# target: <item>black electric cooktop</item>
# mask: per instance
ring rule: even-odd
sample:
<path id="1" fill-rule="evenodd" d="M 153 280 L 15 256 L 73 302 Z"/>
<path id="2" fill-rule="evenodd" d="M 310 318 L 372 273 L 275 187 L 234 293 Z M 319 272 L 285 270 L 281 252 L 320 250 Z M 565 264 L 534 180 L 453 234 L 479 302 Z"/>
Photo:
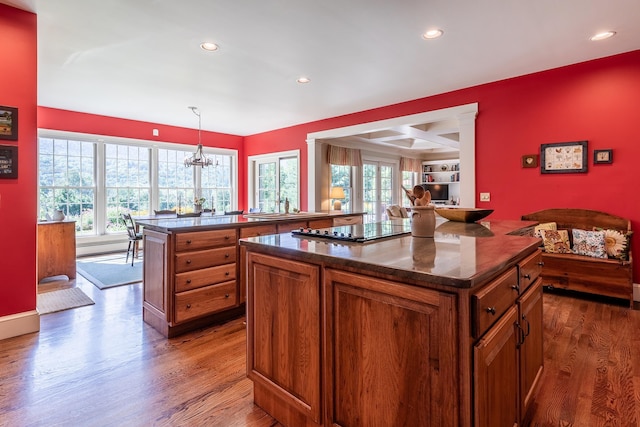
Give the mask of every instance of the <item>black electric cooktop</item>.
<path id="1" fill-rule="evenodd" d="M 293 236 L 304 237 L 309 237 L 356 242 L 363 242 L 400 235 L 411 233 L 410 221 L 394 220 L 392 221 L 382 221 L 382 222 L 340 226 L 320 229 L 304 228 L 296 229 L 291 232 Z"/>

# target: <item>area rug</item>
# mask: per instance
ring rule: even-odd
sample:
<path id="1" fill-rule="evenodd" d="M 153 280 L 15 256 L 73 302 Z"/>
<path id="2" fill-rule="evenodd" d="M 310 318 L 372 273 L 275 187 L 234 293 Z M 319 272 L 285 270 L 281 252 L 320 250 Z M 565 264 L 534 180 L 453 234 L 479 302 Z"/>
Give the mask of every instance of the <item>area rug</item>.
<path id="1" fill-rule="evenodd" d="M 101 290 L 112 287 L 126 285 L 142 281 L 142 263 L 141 259 L 136 259 L 132 267 L 131 261 L 125 262 L 125 256 L 120 254 L 82 260 L 77 260 L 76 264 L 78 273 L 80 274 Z"/>
<path id="2" fill-rule="evenodd" d="M 61 290 L 39 293 L 37 296 L 37 307 L 38 311 L 41 315 L 65 310 L 95 304 L 93 300 L 86 295 L 80 288 L 75 287 Z"/>

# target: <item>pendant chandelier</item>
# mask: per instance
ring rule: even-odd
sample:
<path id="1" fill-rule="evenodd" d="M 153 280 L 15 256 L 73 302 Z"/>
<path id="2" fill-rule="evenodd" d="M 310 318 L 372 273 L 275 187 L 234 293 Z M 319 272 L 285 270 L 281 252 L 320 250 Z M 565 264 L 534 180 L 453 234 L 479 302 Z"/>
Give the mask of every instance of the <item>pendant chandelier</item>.
<path id="1" fill-rule="evenodd" d="M 198 110 L 198 107 L 192 106 L 187 107 L 198 117 L 198 144 L 195 153 L 191 156 L 184 159 L 184 163 L 185 167 L 196 166 L 206 167 L 207 166 L 211 166 L 214 164 L 212 159 L 206 156 L 203 152 L 201 141 L 201 114 Z"/>

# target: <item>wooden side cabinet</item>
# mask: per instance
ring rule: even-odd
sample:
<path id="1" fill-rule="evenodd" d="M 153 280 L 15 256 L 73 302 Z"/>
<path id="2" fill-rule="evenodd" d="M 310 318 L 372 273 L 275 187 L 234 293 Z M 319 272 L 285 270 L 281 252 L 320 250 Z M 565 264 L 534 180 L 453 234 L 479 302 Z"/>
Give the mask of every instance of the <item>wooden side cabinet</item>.
<path id="1" fill-rule="evenodd" d="M 37 279 L 38 283 L 45 278 L 58 275 L 65 275 L 70 279 L 76 279 L 76 250 L 75 221 L 67 221 L 57 222 L 39 222 L 37 225 L 37 244 L 38 264 Z"/>
<path id="2" fill-rule="evenodd" d="M 459 420 L 458 333 L 456 296 L 429 289 L 403 285 L 399 283 L 331 269 L 325 269 L 324 292 L 326 303 L 326 329 L 324 333 L 324 360 L 326 392 L 326 426 L 460 426 Z"/>
<path id="3" fill-rule="evenodd" d="M 321 387 L 320 378 L 321 368 L 320 337 L 321 317 L 320 284 L 320 266 L 249 252 L 248 261 L 247 349 L 247 375 L 254 383 L 254 402 L 287 426 L 303 426 L 322 425 L 321 410 Z"/>

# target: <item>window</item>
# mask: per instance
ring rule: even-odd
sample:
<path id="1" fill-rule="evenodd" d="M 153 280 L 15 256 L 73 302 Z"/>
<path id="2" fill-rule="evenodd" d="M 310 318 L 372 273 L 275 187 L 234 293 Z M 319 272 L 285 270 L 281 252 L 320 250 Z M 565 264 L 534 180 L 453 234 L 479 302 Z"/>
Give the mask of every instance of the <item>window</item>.
<path id="1" fill-rule="evenodd" d="M 259 208 L 262 213 L 283 212 L 285 201 L 289 200 L 290 209 L 300 208 L 299 191 L 299 151 L 276 153 L 269 156 L 256 156 L 249 159 L 251 166 L 250 170 L 252 177 L 250 192 L 250 206 Z"/>
<path id="2" fill-rule="evenodd" d="M 410 190 L 418 183 L 417 176 L 418 174 L 415 172 L 406 171 L 402 171 L 402 185 L 405 189 Z M 411 201 L 405 196 L 405 192 L 401 190 L 401 196 L 400 205 L 409 206 Z"/>
<path id="3" fill-rule="evenodd" d="M 48 131 L 56 136 L 44 135 L 39 138 L 39 218 L 44 218 L 56 209 L 61 209 L 67 218 L 76 221 L 77 235 L 82 237 L 99 236 L 115 233 L 122 233 L 126 230 L 120 221 L 120 213 L 127 212 L 137 216 L 152 213 L 154 209 L 181 209 L 186 212 L 193 211 L 194 197 L 198 193 L 206 198 L 205 208 L 210 207 L 212 202 L 218 211 L 235 209 L 238 197 L 236 172 L 237 152 L 230 150 L 209 148 L 206 153 L 213 158 L 217 167 L 184 167 L 184 159 L 193 154 L 192 148 L 177 144 L 150 143 L 143 141 L 101 141 L 74 140 L 61 132 Z"/>
<path id="4" fill-rule="evenodd" d="M 96 182 L 95 178 L 96 150 L 95 144 L 91 142 L 46 138 L 39 138 L 39 218 L 44 218 L 54 210 L 58 209 L 62 210 L 67 218 L 76 221 L 76 232 L 80 235 L 95 234 L 95 226 Z"/>
<path id="5" fill-rule="evenodd" d="M 349 212 L 352 208 L 352 199 L 351 195 L 352 187 L 352 166 L 342 165 L 330 165 L 331 169 L 331 188 L 336 187 L 342 187 L 346 196 L 342 201 L 342 209 Z M 334 200 L 330 200 L 331 206 Z"/>
<path id="6" fill-rule="evenodd" d="M 190 167 L 188 168 L 184 166 L 184 159 L 193 153 L 187 151 L 171 149 L 158 149 L 158 209 L 165 210 L 185 210 L 192 211 L 195 196 L 194 175 L 198 167 Z"/>
<path id="7" fill-rule="evenodd" d="M 122 213 L 129 213 L 133 215 L 142 215 L 150 213 L 150 149 L 145 147 L 113 144 L 107 143 L 105 147 L 105 181 L 106 205 L 106 220 L 105 229 L 107 233 L 116 231 L 116 233 L 125 229 L 120 218 Z"/>
<path id="8" fill-rule="evenodd" d="M 201 183 L 201 195 L 206 201 L 204 207 L 211 206 L 218 212 L 222 212 L 234 210 L 233 199 L 234 201 L 234 192 L 232 186 L 233 166 L 231 157 L 217 155 L 211 157 L 216 167 L 210 167 L 202 168 Z"/>
<path id="9" fill-rule="evenodd" d="M 394 188 L 393 165 L 387 163 L 379 162 L 365 161 L 363 167 L 363 209 L 377 221 L 381 220 L 386 207 L 394 203 Z"/>

